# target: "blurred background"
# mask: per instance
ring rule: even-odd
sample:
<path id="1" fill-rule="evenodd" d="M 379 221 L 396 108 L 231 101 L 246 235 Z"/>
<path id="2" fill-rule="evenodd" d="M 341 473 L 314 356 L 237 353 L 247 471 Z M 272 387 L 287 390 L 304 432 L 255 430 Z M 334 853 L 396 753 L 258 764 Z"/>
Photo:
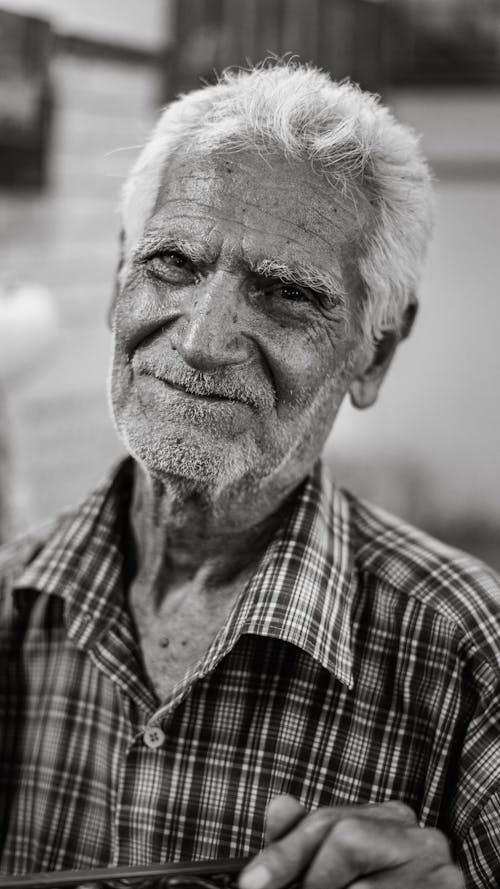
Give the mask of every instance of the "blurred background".
<path id="1" fill-rule="evenodd" d="M 346 403 L 325 452 L 337 481 L 500 568 L 500 0 L 104 0 L 0 0 L 0 537 L 7 538 L 81 498 L 122 452 L 109 419 L 106 397 L 109 338 L 106 321 L 116 259 L 118 194 L 124 177 L 163 102 L 213 76 L 216 69 L 259 61 L 270 53 L 293 53 L 381 94 L 400 119 L 418 129 L 438 181 L 438 224 L 421 293 L 421 310 L 412 338 L 401 347 L 377 406 L 368 412 L 356 412 Z"/>

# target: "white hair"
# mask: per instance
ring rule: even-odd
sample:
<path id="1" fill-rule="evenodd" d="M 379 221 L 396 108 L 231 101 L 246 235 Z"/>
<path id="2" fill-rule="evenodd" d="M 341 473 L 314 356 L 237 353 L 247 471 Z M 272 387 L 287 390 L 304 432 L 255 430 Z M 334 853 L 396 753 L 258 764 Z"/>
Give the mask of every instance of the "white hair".
<path id="1" fill-rule="evenodd" d="M 358 269 L 366 296 L 362 322 L 364 335 L 373 342 L 381 337 L 386 330 L 402 328 L 406 308 L 414 302 L 433 222 L 432 176 L 421 152 L 416 134 L 409 128 L 397 122 L 378 97 L 349 82 L 333 82 L 328 74 L 314 67 L 288 62 L 223 72 L 218 82 L 183 95 L 164 109 L 150 139 L 139 156 L 123 189 L 122 212 L 127 244 L 137 240 L 153 210 L 166 162 L 178 149 L 199 151 L 255 149 L 281 151 L 286 158 L 307 161 L 328 180 L 328 186 L 353 195 L 360 188 L 373 205 L 375 222 L 366 233 L 360 230 Z"/>

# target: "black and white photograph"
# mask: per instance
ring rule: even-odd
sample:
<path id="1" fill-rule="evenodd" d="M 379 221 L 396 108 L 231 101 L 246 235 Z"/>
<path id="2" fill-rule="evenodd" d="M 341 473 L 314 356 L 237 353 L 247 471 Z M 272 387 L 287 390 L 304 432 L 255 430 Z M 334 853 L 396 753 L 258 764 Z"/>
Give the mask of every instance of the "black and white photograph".
<path id="1" fill-rule="evenodd" d="M 500 0 L 0 0 L 0 889 L 500 889 Z"/>

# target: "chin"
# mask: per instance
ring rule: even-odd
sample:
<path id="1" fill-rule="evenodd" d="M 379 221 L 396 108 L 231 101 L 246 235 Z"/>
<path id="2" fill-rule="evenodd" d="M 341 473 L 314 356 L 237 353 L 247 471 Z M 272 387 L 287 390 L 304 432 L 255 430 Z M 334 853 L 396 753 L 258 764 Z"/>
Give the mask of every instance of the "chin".
<path id="1" fill-rule="evenodd" d="M 254 476 L 254 465 L 259 462 L 255 447 L 245 441 L 218 440 L 206 432 L 187 435 L 181 431 L 169 431 L 161 435 L 145 434 L 136 425 L 119 430 L 119 435 L 132 457 L 144 467 L 148 473 L 167 484 L 211 500 L 226 499 L 229 492 L 246 488 L 250 477 Z M 256 459 L 250 457 L 251 452 Z"/>
<path id="2" fill-rule="evenodd" d="M 238 436 L 220 435 L 220 429 L 185 427 L 184 423 L 174 422 L 153 426 L 133 410 L 113 411 L 115 427 L 126 449 L 151 477 L 158 479 L 179 503 L 179 509 L 186 500 L 198 500 L 199 507 L 227 522 L 243 510 L 250 521 L 255 512 L 257 518 L 263 510 L 272 511 L 302 479 L 305 473 L 303 455 L 297 459 L 301 443 L 293 436 L 277 436 L 269 429 L 264 441 L 255 436 L 256 429 L 252 429 Z"/>

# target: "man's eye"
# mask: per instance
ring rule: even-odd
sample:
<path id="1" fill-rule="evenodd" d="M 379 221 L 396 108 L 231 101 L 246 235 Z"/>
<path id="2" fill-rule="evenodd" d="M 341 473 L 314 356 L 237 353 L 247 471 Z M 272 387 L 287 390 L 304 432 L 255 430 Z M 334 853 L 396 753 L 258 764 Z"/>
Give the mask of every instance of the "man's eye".
<path id="1" fill-rule="evenodd" d="M 283 283 L 274 288 L 275 294 L 285 301 L 292 302 L 309 302 L 311 298 L 310 292 L 305 288 L 301 287 L 298 285 Z"/>
<path id="2" fill-rule="evenodd" d="M 161 255 L 159 258 L 166 264 L 172 265 L 179 268 L 183 268 L 189 265 L 189 261 L 186 257 L 179 253 L 175 252 L 169 252 Z"/>
<path id="3" fill-rule="evenodd" d="M 191 280 L 194 274 L 192 264 L 189 259 L 180 253 L 172 251 L 168 251 L 150 258 L 147 262 L 148 271 L 155 276 L 172 283 L 183 283 Z"/>

